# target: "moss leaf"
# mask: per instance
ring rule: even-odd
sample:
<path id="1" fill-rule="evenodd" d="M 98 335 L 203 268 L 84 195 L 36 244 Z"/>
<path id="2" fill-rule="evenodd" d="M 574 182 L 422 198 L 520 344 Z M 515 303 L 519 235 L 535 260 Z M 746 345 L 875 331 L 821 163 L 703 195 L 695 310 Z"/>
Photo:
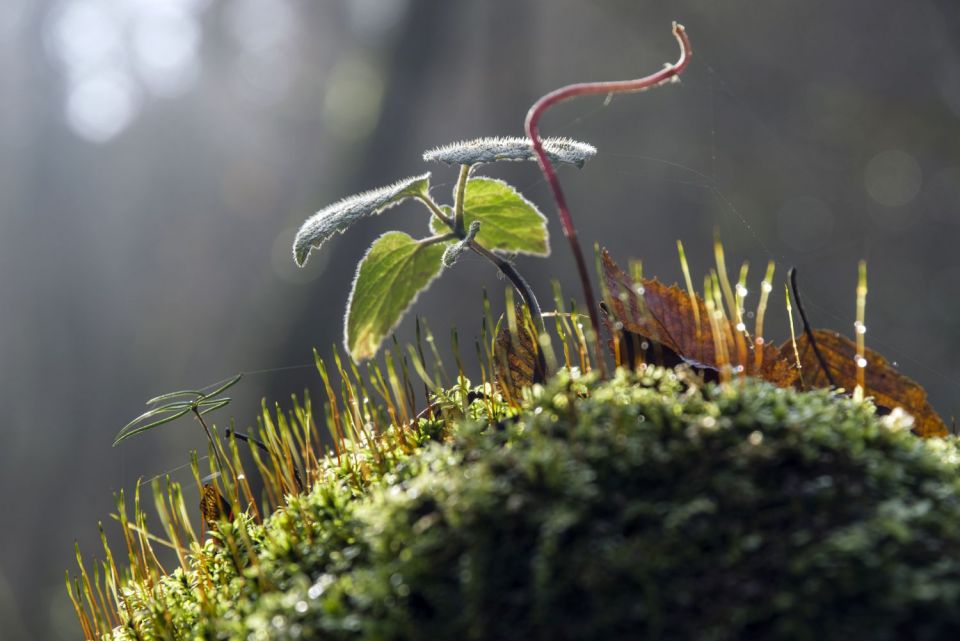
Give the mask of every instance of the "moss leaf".
<path id="1" fill-rule="evenodd" d="M 301 268 L 305 264 L 311 250 L 319 247 L 337 232 L 342 233 L 361 218 L 375 215 L 408 199 L 428 192 L 430 173 L 408 178 L 387 186 L 350 196 L 326 207 L 305 221 L 296 235 L 293 248 L 294 259 Z"/>
<path id="2" fill-rule="evenodd" d="M 464 200 L 464 220 L 467 228 L 476 220 L 482 224 L 475 241 L 488 249 L 542 256 L 549 255 L 549 239 L 544 216 L 537 208 L 510 185 L 500 180 L 489 178 L 473 178 L 467 182 Z M 443 223 L 434 217 L 431 221 L 431 229 L 438 234 L 450 231 Z"/>
<path id="3" fill-rule="evenodd" d="M 346 349 L 357 362 L 374 356 L 384 338 L 394 329 L 421 292 L 425 290 L 442 269 L 441 259 L 445 249 L 441 244 L 423 246 L 404 232 L 388 232 L 375 241 L 359 265 L 348 304 L 345 341 Z"/>

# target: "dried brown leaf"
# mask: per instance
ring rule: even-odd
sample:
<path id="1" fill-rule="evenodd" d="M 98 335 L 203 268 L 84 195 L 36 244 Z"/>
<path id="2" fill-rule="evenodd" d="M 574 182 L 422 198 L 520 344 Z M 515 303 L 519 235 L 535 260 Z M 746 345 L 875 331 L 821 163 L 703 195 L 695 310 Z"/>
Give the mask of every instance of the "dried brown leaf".
<path id="1" fill-rule="evenodd" d="M 535 331 L 522 305 L 517 304 L 516 309 L 516 332 L 510 332 L 509 323 L 504 320 L 496 336 L 495 349 L 495 364 L 497 379 L 501 385 L 506 384 L 514 391 L 545 381 L 545 374 L 536 341 Z"/>
<path id="2" fill-rule="evenodd" d="M 209 529 L 213 529 L 218 521 L 224 518 L 231 518 L 231 510 L 230 505 L 223 497 L 214 485 L 207 483 L 202 486 L 200 507 L 201 515 L 205 524 Z"/>
<path id="3" fill-rule="evenodd" d="M 602 254 L 602 261 L 604 281 L 610 294 L 608 305 L 613 321 L 621 323 L 625 340 L 632 341 L 631 333 L 641 336 L 668 349 L 685 362 L 699 369 L 720 370 L 724 364 L 736 368 L 742 365 L 743 373 L 783 385 L 790 384 L 792 380 L 790 361 L 786 360 L 775 345 L 767 344 L 756 346 L 726 318 L 717 319 L 718 337 L 714 336 L 708 308 L 703 300 L 697 295 L 692 302 L 689 293 L 674 285 L 668 286 L 655 279 L 643 279 L 637 284 L 613 260 L 605 249 Z M 763 349 L 763 357 L 757 367 L 754 349 Z M 726 363 L 717 355 L 718 347 L 726 353 Z M 745 357 L 741 364 L 741 352 Z"/>
<path id="4" fill-rule="evenodd" d="M 900 373 L 881 355 L 867 347 L 864 356 L 866 360 L 864 396 L 872 396 L 877 407 L 889 410 L 899 407 L 913 416 L 915 433 L 922 437 L 946 436 L 949 432 L 943 421 L 928 402 L 925 390 L 916 382 Z M 857 383 L 856 343 L 834 331 L 824 330 L 813 330 L 814 339 L 825 364 L 837 385 L 849 392 L 853 391 Z M 830 386 L 829 379 L 808 338 L 805 334 L 798 337 L 796 347 L 799 354 L 801 368 L 795 384 L 809 388 L 822 388 Z M 780 347 L 784 356 L 795 361 L 792 341 L 788 341 Z"/>

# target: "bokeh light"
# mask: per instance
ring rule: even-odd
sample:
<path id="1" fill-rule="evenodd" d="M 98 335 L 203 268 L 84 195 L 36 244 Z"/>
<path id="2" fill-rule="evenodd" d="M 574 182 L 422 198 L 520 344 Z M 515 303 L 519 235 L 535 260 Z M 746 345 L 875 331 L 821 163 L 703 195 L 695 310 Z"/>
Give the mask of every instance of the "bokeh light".
<path id="1" fill-rule="evenodd" d="M 129 125 L 135 116 L 138 109 L 138 94 L 128 75 L 116 70 L 103 70 L 89 76 L 71 86 L 67 97 L 66 114 L 67 123 L 78 135 L 92 142 L 106 142 L 118 134 Z"/>
<path id="2" fill-rule="evenodd" d="M 132 124 L 139 113 L 145 94 L 161 97 L 177 96 L 190 89 L 198 80 L 200 69 L 198 52 L 201 38 L 197 15 L 207 6 L 203 0 L 131 0 L 122 3 L 105 0 L 68 0 L 54 4 L 44 19 L 44 39 L 48 55 L 65 77 L 64 120 L 74 133 L 90 142 L 105 143 L 117 136 Z"/>
<path id="3" fill-rule="evenodd" d="M 291 61 L 298 59 L 296 52 L 297 12 L 290 3 L 280 0 L 238 0 L 225 6 L 224 20 L 228 31 L 238 49 L 234 64 L 234 84 L 239 97 L 247 102 L 265 107 L 277 104 L 286 97 L 293 83 L 296 69 Z"/>
<path id="4" fill-rule="evenodd" d="M 921 168 L 913 156 L 901 150 L 892 149 L 878 153 L 867 163 L 864 176 L 866 191 L 873 200 L 886 207 L 899 207 L 910 203 L 919 193 L 922 181 Z"/>
<path id="5" fill-rule="evenodd" d="M 192 14 L 187 10 L 173 5 L 151 4 L 139 13 L 132 22 L 132 34 L 134 58 L 137 70 L 145 85 L 156 95 L 173 96 L 187 90 L 195 81 L 199 73 L 198 51 L 200 42 L 200 28 Z"/>
<path id="6" fill-rule="evenodd" d="M 330 74 L 324 108 L 325 124 L 331 132 L 346 141 L 362 139 L 370 134 L 378 120 L 384 89 L 384 82 L 381 72 L 371 61 L 361 56 L 347 55 L 335 64 Z"/>

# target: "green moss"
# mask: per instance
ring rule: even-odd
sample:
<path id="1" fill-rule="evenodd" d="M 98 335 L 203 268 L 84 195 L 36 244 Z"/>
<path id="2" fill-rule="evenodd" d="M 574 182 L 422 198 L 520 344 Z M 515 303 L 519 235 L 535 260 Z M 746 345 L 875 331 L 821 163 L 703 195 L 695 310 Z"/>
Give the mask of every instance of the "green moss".
<path id="1" fill-rule="evenodd" d="M 341 639 L 842 639 L 942 639 L 960 631 L 960 489 L 956 441 L 920 441 L 894 419 L 876 419 L 870 406 L 823 392 L 799 393 L 754 381 L 704 388 L 670 371 L 652 370 L 638 379 L 622 375 L 607 384 L 561 378 L 551 383 L 519 418 L 491 425 L 473 420 L 453 426 L 445 439 L 433 423 L 421 451 L 398 460 L 363 489 L 334 475 L 259 526 L 245 520 L 221 527 L 222 544 L 197 549 L 193 572 L 165 577 L 162 590 L 130 585 L 128 597 L 141 620 L 151 611 L 166 611 L 172 624 L 165 631 L 154 626 L 154 638 Z M 136 638 L 118 627 L 116 637 Z"/>

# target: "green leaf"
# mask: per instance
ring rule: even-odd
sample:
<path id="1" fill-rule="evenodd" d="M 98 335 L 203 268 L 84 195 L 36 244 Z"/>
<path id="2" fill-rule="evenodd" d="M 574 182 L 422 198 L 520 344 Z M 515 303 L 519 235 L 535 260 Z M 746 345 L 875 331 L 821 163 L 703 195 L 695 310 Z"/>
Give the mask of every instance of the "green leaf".
<path id="1" fill-rule="evenodd" d="M 501 161 L 533 161 L 537 159 L 530 139 L 517 137 L 487 137 L 452 143 L 426 151 L 422 156 L 425 161 L 442 162 L 448 164 L 460 164 L 471 165 Z M 544 150 L 550 160 L 555 163 L 569 164 L 581 168 L 585 162 L 594 156 L 597 150 L 592 145 L 567 138 L 547 138 L 542 140 Z"/>
<path id="2" fill-rule="evenodd" d="M 405 179 L 390 185 L 347 197 L 323 209 L 305 221 L 296 235 L 293 247 L 294 259 L 301 268 L 305 263 L 311 250 L 319 247 L 337 232 L 342 233 L 361 218 L 375 215 L 412 197 L 428 193 L 430 173 Z"/>
<path id="3" fill-rule="evenodd" d="M 421 245 L 404 232 L 388 232 L 375 241 L 359 265 L 348 304 L 345 332 L 345 347 L 355 361 L 359 361 L 373 357 L 384 339 L 398 324 L 407 310 L 415 301 L 420 292 L 425 290 L 442 269 L 441 258 L 445 249 L 444 244 Z"/>
<path id="4" fill-rule="evenodd" d="M 507 183 L 491 178 L 472 178 L 467 183 L 464 201 L 464 220 L 467 227 L 474 221 L 481 222 L 481 229 L 474 240 L 488 249 L 543 256 L 549 255 L 549 240 L 545 218 L 534 205 Z M 431 220 L 431 229 L 437 234 L 451 231 L 434 216 Z M 450 210 L 445 208 L 446 213 L 451 214 Z"/>

